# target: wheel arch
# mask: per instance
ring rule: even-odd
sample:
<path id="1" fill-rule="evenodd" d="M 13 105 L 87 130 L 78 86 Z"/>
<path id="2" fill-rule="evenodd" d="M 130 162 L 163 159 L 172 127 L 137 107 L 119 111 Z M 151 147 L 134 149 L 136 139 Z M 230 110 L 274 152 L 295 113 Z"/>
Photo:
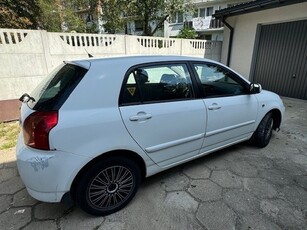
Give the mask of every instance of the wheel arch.
<path id="1" fill-rule="evenodd" d="M 93 159 L 84 166 L 82 168 L 75 177 L 71 185 L 70 192 L 70 196 L 75 202 L 75 195 L 76 197 L 75 191 L 77 187 L 77 185 L 83 173 L 91 167 L 98 162 L 111 157 L 119 157 L 128 158 L 136 162 L 140 167 L 139 166 L 141 173 L 141 179 L 144 179 L 146 176 L 146 165 L 142 157 L 136 153 L 132 151 L 128 150 L 114 150 L 102 154 Z"/>
<path id="2" fill-rule="evenodd" d="M 276 130 L 278 130 L 280 127 L 282 119 L 282 115 L 280 110 L 278 109 L 273 109 L 268 113 L 272 113 L 272 117 L 274 121 L 273 125 L 273 129 Z"/>

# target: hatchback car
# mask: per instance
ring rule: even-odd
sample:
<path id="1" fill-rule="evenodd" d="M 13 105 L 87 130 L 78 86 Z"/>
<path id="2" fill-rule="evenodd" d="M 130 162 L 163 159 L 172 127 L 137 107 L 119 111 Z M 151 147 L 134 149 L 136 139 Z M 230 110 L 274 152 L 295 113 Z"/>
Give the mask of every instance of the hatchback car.
<path id="1" fill-rule="evenodd" d="M 134 56 L 80 60 L 65 62 L 54 71 L 30 94 L 25 94 L 19 99 L 22 101 L 20 122 L 22 127 L 17 144 L 17 162 L 19 173 L 30 195 L 39 200 L 47 202 L 76 201 L 84 211 L 94 215 L 106 215 L 122 209 L 134 197 L 142 179 L 180 164 L 234 144 L 251 139 L 258 147 L 264 147 L 269 143 L 273 130 L 279 129 L 283 118 L 284 107 L 279 95 L 261 89 L 260 85 L 251 83 L 229 68 L 217 62 L 205 59 L 176 56 Z"/>

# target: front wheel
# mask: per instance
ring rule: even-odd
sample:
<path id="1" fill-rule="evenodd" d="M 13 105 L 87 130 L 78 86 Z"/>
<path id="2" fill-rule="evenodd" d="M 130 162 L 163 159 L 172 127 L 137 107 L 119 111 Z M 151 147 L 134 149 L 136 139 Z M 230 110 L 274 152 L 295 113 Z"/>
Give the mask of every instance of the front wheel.
<path id="1" fill-rule="evenodd" d="M 253 141 L 255 144 L 257 146 L 261 148 L 262 148 L 268 145 L 270 141 L 272 134 L 274 122 L 273 118 L 271 113 L 268 113 L 261 121 L 256 131 L 254 132 L 253 137 Z"/>
<path id="2" fill-rule="evenodd" d="M 135 162 L 127 158 L 115 157 L 111 157 L 96 164 L 83 174 L 78 184 L 76 192 L 76 199 L 81 209 L 90 214 L 98 216 L 104 216 L 115 212 L 126 206 L 132 199 L 136 193 L 141 181 L 141 173 L 139 168 Z"/>

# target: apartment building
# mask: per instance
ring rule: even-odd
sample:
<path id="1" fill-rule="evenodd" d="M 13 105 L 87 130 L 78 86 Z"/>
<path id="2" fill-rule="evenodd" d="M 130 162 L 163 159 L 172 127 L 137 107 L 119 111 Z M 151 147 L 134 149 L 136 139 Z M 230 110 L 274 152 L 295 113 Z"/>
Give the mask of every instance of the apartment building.
<path id="1" fill-rule="evenodd" d="M 222 41 L 223 39 L 224 26 L 221 19 L 216 19 L 212 16 L 216 11 L 242 3 L 250 1 L 251 0 L 194 0 L 192 1 L 194 12 L 179 13 L 169 18 L 169 20 L 164 22 L 164 37 L 176 37 L 179 33 L 182 28 L 193 28 L 197 33 L 199 39 L 211 40 L 216 41 Z"/>

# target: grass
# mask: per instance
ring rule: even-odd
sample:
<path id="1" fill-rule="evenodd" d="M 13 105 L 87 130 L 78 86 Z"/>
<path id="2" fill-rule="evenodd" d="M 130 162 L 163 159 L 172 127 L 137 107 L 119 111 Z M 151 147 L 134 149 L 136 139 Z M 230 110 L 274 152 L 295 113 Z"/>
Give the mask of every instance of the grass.
<path id="1" fill-rule="evenodd" d="M 0 123 L 0 150 L 3 150 L 11 148 L 15 146 L 17 141 L 18 134 L 20 129 L 19 127 L 19 123 L 17 122 L 10 122 L 6 123 Z"/>

